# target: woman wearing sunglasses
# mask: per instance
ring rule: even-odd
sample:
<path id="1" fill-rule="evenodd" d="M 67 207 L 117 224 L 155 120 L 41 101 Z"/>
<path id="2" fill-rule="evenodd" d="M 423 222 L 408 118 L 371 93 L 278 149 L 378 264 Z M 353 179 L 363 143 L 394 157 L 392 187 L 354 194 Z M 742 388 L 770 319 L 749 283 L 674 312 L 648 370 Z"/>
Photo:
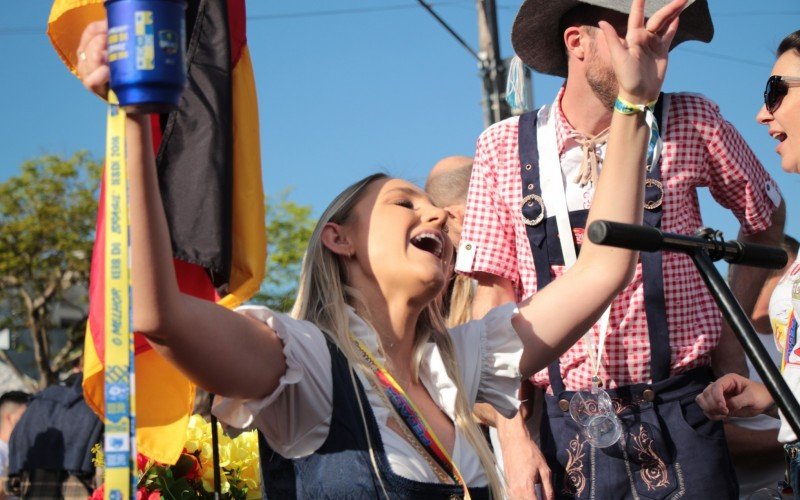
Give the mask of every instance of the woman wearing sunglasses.
<path id="1" fill-rule="evenodd" d="M 772 73 L 767 82 L 764 94 L 764 104 L 756 116 L 758 122 L 767 126 L 769 135 L 778 141 L 776 152 L 781 156 L 781 168 L 788 173 L 800 173 L 800 29 L 790 34 L 780 43 Z M 770 301 L 769 312 L 777 344 L 782 351 L 782 369 L 785 380 L 796 396 L 800 396 L 800 336 L 797 331 L 800 318 L 800 256 L 789 270 L 776 287 Z M 764 385 L 735 374 L 728 374 L 709 386 L 696 400 L 710 419 L 720 420 L 729 417 L 747 417 L 765 413 L 778 417 L 776 404 Z M 789 464 L 790 479 L 795 498 L 800 500 L 800 442 L 786 421 L 782 419 L 778 440 L 784 443 Z"/>

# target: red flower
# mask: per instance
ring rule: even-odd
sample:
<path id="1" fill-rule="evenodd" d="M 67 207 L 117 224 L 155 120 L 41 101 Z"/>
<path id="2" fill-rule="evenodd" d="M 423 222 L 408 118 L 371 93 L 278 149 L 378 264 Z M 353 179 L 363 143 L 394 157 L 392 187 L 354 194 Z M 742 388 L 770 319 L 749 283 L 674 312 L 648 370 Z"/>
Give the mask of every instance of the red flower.
<path id="1" fill-rule="evenodd" d="M 202 471 L 200 464 L 197 458 L 193 455 L 185 455 L 189 457 L 192 462 L 192 466 L 190 470 L 186 473 L 185 478 L 190 481 L 199 479 L 201 477 Z"/>
<path id="2" fill-rule="evenodd" d="M 93 492 L 89 500 L 104 500 L 104 485 L 102 484 L 96 488 Z"/>
<path id="3" fill-rule="evenodd" d="M 148 463 L 150 460 L 149 458 L 141 453 L 137 453 L 137 467 L 138 471 L 143 472 L 146 470 Z"/>
<path id="4" fill-rule="evenodd" d="M 159 490 L 155 490 L 149 493 L 145 487 L 138 488 L 136 495 L 136 500 L 161 500 L 161 494 Z"/>

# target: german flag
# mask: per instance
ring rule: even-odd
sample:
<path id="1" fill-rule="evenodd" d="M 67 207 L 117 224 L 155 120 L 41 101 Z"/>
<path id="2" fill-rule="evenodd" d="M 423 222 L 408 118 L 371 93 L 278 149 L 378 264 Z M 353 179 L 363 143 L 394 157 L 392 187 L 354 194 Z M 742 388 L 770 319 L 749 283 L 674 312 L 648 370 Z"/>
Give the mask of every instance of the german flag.
<path id="1" fill-rule="evenodd" d="M 189 0 L 186 14 L 188 85 L 177 110 L 165 115 L 152 115 L 154 142 L 162 197 L 171 234 L 176 273 L 181 291 L 234 308 L 256 293 L 264 276 L 266 241 L 256 93 L 251 62 L 246 40 L 244 0 Z M 194 386 L 154 351 L 138 332 L 135 338 L 137 450 L 160 462 L 174 463 L 183 449 L 186 427 L 194 404 Z M 103 255 L 104 213 L 100 210 L 97 219 L 97 237 L 93 251 L 90 284 L 90 311 L 84 351 L 84 391 L 87 402 L 101 418 L 104 401 L 103 285 L 105 272 Z M 68 68 L 75 73 L 79 38 L 87 23 L 106 17 L 102 0 L 56 0 L 52 7 L 48 25 L 48 34 L 55 49 Z M 101 208 L 104 190 L 101 186 Z"/>

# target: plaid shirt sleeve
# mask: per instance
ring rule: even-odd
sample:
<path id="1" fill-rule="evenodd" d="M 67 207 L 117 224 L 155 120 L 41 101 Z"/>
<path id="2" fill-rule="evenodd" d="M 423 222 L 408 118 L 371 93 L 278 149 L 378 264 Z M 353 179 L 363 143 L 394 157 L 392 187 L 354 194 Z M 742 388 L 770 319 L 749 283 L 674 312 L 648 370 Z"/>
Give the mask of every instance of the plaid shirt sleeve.
<path id="1" fill-rule="evenodd" d="M 456 269 L 460 273 L 468 275 L 478 272 L 488 273 L 508 279 L 516 285 L 519 281 L 519 275 L 515 245 L 514 222 L 514 215 L 503 201 L 499 192 L 498 177 L 504 169 L 513 168 L 508 163 L 518 156 L 516 150 L 518 118 L 513 118 L 494 125 L 485 131 L 479 138 L 468 192 L 468 196 Z"/>
<path id="2" fill-rule="evenodd" d="M 781 195 L 778 187 L 736 129 L 720 115 L 718 105 L 699 96 L 690 96 L 699 101 L 696 107 L 705 123 L 697 127 L 706 144 L 707 156 L 707 181 L 711 194 L 719 204 L 729 209 L 738 219 L 745 234 L 751 234 L 763 231 L 772 226 L 771 216 L 780 204 Z"/>

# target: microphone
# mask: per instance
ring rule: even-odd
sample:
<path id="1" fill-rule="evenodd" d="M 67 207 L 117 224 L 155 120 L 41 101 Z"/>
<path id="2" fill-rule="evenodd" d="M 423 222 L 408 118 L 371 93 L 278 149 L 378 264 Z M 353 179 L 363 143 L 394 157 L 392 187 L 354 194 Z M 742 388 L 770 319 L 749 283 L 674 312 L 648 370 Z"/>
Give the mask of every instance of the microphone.
<path id="1" fill-rule="evenodd" d="M 690 236 L 663 232 L 653 227 L 599 220 L 592 223 L 588 229 L 589 240 L 596 244 L 649 252 L 660 251 L 670 251 L 691 254 L 701 250 L 706 250 L 712 260 L 723 260 L 734 264 L 774 269 L 783 269 L 788 261 L 788 255 L 783 249 L 764 245 L 745 243 L 735 240 L 723 241 L 721 232 L 706 228 L 701 229 L 696 236 Z"/>

